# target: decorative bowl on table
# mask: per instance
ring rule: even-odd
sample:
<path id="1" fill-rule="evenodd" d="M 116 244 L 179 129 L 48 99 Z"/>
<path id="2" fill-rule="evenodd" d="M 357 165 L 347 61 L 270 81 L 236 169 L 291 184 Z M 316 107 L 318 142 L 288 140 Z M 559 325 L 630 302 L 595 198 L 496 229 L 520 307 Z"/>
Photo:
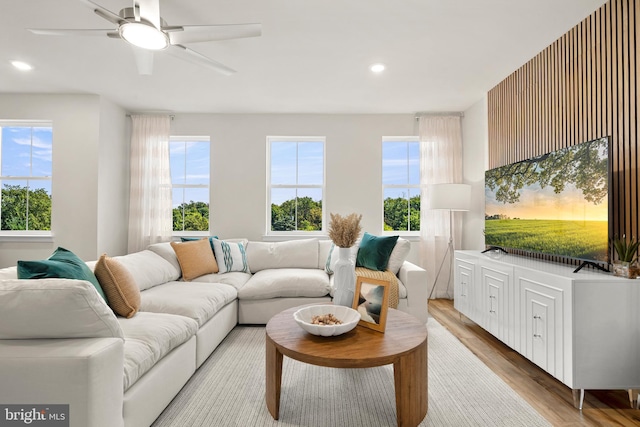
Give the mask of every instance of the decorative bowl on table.
<path id="1" fill-rule="evenodd" d="M 311 305 L 298 310 L 293 314 L 294 318 L 298 325 L 311 334 L 321 336 L 334 336 L 343 334 L 350 331 L 355 328 L 361 317 L 358 311 L 345 306 L 335 305 Z M 314 317 L 317 317 L 317 321 L 328 320 L 337 319 L 342 323 L 334 324 L 323 324 L 313 323 Z"/>

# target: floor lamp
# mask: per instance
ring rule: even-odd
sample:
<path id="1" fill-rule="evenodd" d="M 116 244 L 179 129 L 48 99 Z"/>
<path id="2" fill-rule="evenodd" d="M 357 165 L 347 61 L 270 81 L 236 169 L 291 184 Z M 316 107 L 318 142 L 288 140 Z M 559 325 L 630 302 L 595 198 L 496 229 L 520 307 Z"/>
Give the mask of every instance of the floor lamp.
<path id="1" fill-rule="evenodd" d="M 431 299 L 447 256 L 450 252 L 450 259 L 449 266 L 450 270 L 449 281 L 451 276 L 451 261 L 454 253 L 453 234 L 452 223 L 453 225 L 453 211 L 469 211 L 470 205 L 471 187 L 467 184 L 460 184 L 447 183 L 443 184 L 434 184 L 429 186 L 428 200 L 430 209 L 437 210 L 449 210 L 449 238 L 447 250 L 446 250 L 434 281 L 434 283 L 428 299 Z"/>

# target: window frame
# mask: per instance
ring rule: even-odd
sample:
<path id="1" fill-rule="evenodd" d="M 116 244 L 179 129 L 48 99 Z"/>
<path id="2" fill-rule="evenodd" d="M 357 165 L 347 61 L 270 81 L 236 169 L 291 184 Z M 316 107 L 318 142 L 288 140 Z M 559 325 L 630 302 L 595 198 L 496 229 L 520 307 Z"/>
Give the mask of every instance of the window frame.
<path id="1" fill-rule="evenodd" d="M 171 135 L 169 138 L 169 150 L 172 142 L 205 142 L 209 143 L 209 180 L 208 184 L 174 184 L 172 180 L 171 183 L 172 205 L 173 205 L 173 190 L 176 188 L 188 189 L 189 188 L 205 188 L 208 190 L 209 198 L 209 216 L 208 220 L 209 228 L 206 232 L 203 230 L 198 231 L 188 230 L 174 230 L 172 225 L 172 235 L 174 238 L 185 237 L 207 237 L 211 235 L 211 155 L 211 138 L 208 136 L 195 136 Z M 187 174 L 186 161 L 186 154 L 185 157 L 185 174 Z"/>
<path id="2" fill-rule="evenodd" d="M 286 236 L 288 238 L 298 238 L 324 236 L 326 235 L 326 221 L 327 211 L 325 202 L 326 186 L 326 136 L 267 136 L 266 141 L 266 214 L 265 233 L 264 237 L 268 238 L 271 237 Z M 309 231 L 300 230 L 284 231 L 275 231 L 271 230 L 271 217 L 272 213 L 271 208 L 271 190 L 275 188 L 289 188 L 300 189 L 319 188 L 321 192 L 322 209 L 321 230 Z M 322 144 L 322 184 L 277 184 L 273 185 L 271 182 L 271 171 L 272 161 L 271 154 L 273 142 L 293 142 L 297 143 L 314 142 Z M 296 172 L 298 170 L 298 151 L 296 146 Z M 296 174 L 296 181 L 298 178 L 297 172 Z"/>
<path id="3" fill-rule="evenodd" d="M 9 127 L 49 128 L 51 131 L 51 149 L 53 153 L 53 133 L 54 131 L 53 120 L 33 120 L 27 119 L 23 120 L 7 119 L 0 119 L 0 189 L 3 187 L 6 180 L 15 181 L 19 180 L 28 181 L 46 181 L 50 183 L 52 204 L 51 209 L 51 230 L 0 230 L 0 241 L 22 241 L 27 240 L 31 242 L 49 242 L 53 241 L 53 167 L 53 154 L 51 159 L 51 175 L 47 176 L 18 176 L 2 175 L 1 165 L 2 157 L 2 128 Z M 30 146 L 30 162 L 32 162 L 33 154 L 33 141 Z M 2 208 L 0 204 L 0 216 Z"/>
<path id="4" fill-rule="evenodd" d="M 416 238 L 420 236 L 420 230 L 398 230 L 388 231 L 384 230 L 384 210 L 385 190 L 388 188 L 413 189 L 417 189 L 421 196 L 421 206 L 423 202 L 421 192 L 421 183 L 415 184 L 409 184 L 409 160 L 409 146 L 407 145 L 407 184 L 384 184 L 384 143 L 393 143 L 408 142 L 417 143 L 420 150 L 420 141 L 418 136 L 383 136 L 381 142 L 381 177 L 382 195 L 381 206 L 382 222 L 381 226 L 382 230 L 381 235 L 398 235 L 402 237 L 412 238 L 412 237 Z M 418 160 L 419 168 L 421 168 L 421 158 L 419 155 Z M 408 220 L 408 225 L 410 228 L 410 217 Z M 422 230 L 422 223 L 419 224 Z M 410 208 L 409 210 L 409 217 L 410 215 Z"/>

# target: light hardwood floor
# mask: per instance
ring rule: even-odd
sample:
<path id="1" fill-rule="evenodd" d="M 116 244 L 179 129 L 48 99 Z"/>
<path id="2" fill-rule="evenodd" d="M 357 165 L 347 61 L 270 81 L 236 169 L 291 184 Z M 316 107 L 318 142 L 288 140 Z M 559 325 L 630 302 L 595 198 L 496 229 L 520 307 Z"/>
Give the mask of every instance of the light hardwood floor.
<path id="1" fill-rule="evenodd" d="M 439 299 L 429 301 L 429 314 L 453 334 L 532 406 L 554 426 L 640 426 L 640 410 L 630 408 L 628 393 L 622 390 L 586 390 L 585 400 L 582 412 L 574 408 L 570 389 L 497 339 L 454 309 L 452 300 Z"/>

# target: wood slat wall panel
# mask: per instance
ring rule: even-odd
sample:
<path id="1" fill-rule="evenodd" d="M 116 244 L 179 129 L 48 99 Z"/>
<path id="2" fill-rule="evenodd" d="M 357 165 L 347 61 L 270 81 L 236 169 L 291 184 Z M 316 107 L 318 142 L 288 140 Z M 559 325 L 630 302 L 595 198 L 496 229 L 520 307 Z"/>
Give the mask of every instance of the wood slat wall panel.
<path id="1" fill-rule="evenodd" d="M 612 178 L 610 185 L 612 209 L 612 229 L 614 234 L 640 237 L 638 224 L 640 176 L 638 172 L 638 141 L 640 134 L 638 122 L 640 87 L 638 79 L 640 55 L 640 0 L 611 0 L 600 8 L 499 84 L 488 93 L 489 153 L 489 169 L 604 136 L 610 137 Z"/>

